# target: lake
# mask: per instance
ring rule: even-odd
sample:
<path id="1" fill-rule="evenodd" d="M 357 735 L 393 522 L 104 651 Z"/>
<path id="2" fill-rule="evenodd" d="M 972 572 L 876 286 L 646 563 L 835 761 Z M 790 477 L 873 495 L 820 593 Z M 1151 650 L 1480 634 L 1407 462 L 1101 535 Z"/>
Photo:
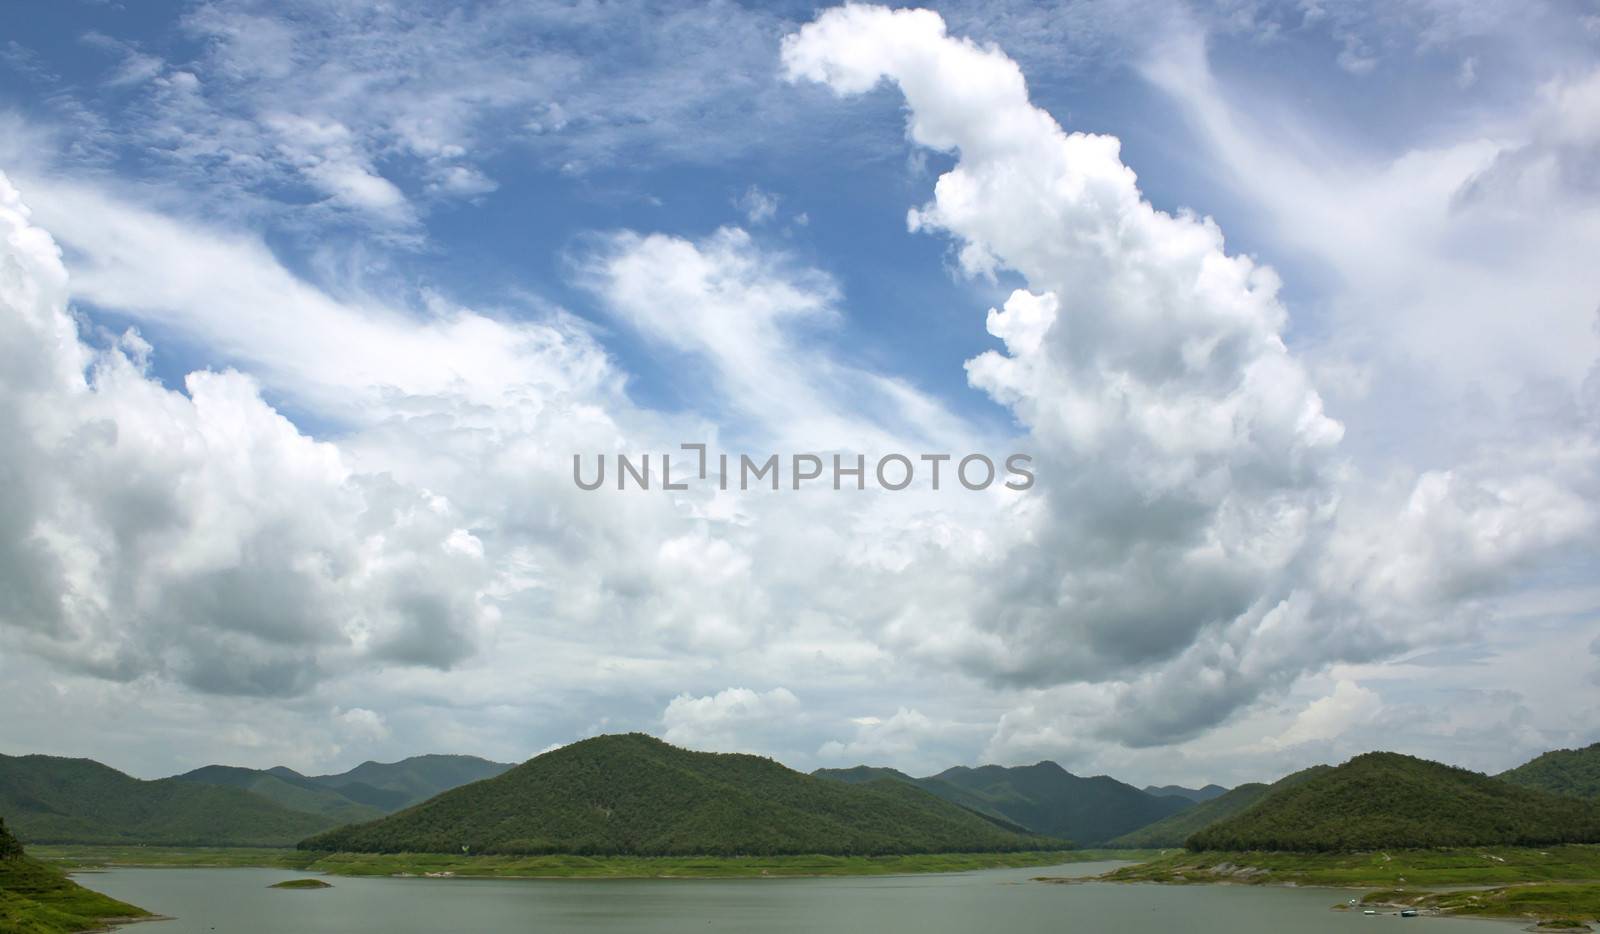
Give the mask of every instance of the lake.
<path id="1" fill-rule="evenodd" d="M 1361 925 L 1400 923 L 1400 919 L 1329 911 L 1330 906 L 1349 897 L 1346 891 L 1229 886 L 1171 886 L 1094 883 L 1055 885 L 1028 881 L 1037 874 L 1091 876 L 1120 864 L 1082 863 L 1050 868 L 1002 869 L 955 874 L 784 880 L 486 880 L 323 877 L 335 887 L 321 890 L 275 890 L 268 885 L 307 874 L 275 869 L 119 869 L 75 875 L 79 883 L 176 919 L 132 926 L 132 934 L 172 934 L 213 931 L 234 934 L 433 934 L 437 932 L 697 932 L 901 932 L 927 934 L 1015 931 L 1224 934 L 1348 932 Z"/>

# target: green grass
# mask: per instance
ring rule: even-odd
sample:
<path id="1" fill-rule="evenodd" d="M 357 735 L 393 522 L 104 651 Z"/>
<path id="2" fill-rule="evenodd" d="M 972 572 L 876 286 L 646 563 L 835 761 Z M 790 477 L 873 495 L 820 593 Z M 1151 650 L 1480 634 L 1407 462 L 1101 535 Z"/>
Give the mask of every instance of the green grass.
<path id="1" fill-rule="evenodd" d="M 475 856 L 424 854 L 330 854 L 283 849 L 58 846 L 32 848 L 39 857 L 65 869 L 111 866 L 172 867 L 266 867 L 349 876 L 421 876 L 429 874 L 479 878 L 724 878 L 876 875 L 966 871 L 995 868 L 1047 866 L 1072 862 L 1146 858 L 1151 852 L 1089 850 L 994 853 L 921 854 L 896 856 L 650 857 L 590 857 L 567 855 L 523 856 Z"/>
<path id="2" fill-rule="evenodd" d="M 1153 860 L 1106 874 L 1113 881 L 1142 881 L 1180 883 L 1288 884 L 1372 888 L 1432 888 L 1454 886 L 1494 886 L 1532 883 L 1600 881 L 1600 845 L 1569 845 L 1543 848 L 1503 847 L 1378 851 L 1334 854 L 1271 852 L 1172 851 Z"/>
<path id="3" fill-rule="evenodd" d="M 1433 892 L 1408 889 L 1386 890 L 1369 893 L 1362 899 L 1362 905 L 1404 906 L 1438 910 L 1441 914 L 1476 917 L 1533 919 L 1543 922 L 1583 922 L 1600 921 L 1600 882 L 1583 883 L 1536 883 L 1467 891 Z"/>
<path id="4" fill-rule="evenodd" d="M 1440 914 L 1566 922 L 1600 920 L 1600 845 L 1572 845 L 1542 848 L 1504 847 L 1383 851 L 1335 854 L 1274 852 L 1206 852 L 1172 851 L 1139 865 L 1117 869 L 1101 877 L 1112 881 L 1193 884 L 1209 883 L 1320 886 L 1375 889 L 1363 897 L 1363 904 L 1438 910 Z"/>
<path id="5" fill-rule="evenodd" d="M 57 869 L 26 857 L 0 859 L 0 932 L 7 934 L 65 934 L 102 928 L 108 920 L 149 917 L 149 912 L 103 895 L 78 885 Z"/>

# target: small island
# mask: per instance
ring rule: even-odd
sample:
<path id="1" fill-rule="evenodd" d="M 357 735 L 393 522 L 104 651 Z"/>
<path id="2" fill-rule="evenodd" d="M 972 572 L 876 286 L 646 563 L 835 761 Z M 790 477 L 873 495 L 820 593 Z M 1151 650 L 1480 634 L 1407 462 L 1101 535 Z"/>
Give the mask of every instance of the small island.
<path id="1" fill-rule="evenodd" d="M 333 887 L 331 883 L 318 879 L 305 878 L 299 879 L 287 880 L 270 885 L 269 888 L 280 889 L 301 890 L 324 889 Z"/>

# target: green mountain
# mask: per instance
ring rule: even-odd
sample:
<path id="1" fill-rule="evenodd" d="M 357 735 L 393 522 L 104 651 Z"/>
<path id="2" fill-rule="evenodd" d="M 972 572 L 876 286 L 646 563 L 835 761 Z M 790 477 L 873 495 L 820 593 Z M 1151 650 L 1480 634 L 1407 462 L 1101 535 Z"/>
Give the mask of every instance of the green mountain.
<path id="1" fill-rule="evenodd" d="M 1270 785 L 1263 783 L 1244 784 L 1186 810 L 1111 840 L 1108 845 L 1114 847 L 1142 849 L 1147 848 L 1182 847 L 1190 836 L 1203 829 L 1241 813 L 1273 793 L 1330 770 L 1330 766 L 1316 766 L 1292 774 Z"/>
<path id="2" fill-rule="evenodd" d="M 334 788 L 323 787 L 291 770 L 268 771 L 212 764 L 175 777 L 178 781 L 237 788 L 259 795 L 293 811 L 322 816 L 336 823 L 355 823 L 375 819 L 391 810 L 354 800 Z"/>
<path id="3" fill-rule="evenodd" d="M 872 854 L 995 851 L 1060 848 L 1063 842 L 1019 834 L 898 780 L 854 785 L 808 776 L 759 756 L 689 752 L 642 734 L 599 736 L 541 755 L 498 776 L 449 791 L 402 812 L 371 823 L 335 829 L 302 842 L 304 849 L 367 852 L 399 852 L 633 855 Z"/>
<path id="4" fill-rule="evenodd" d="M 1600 742 L 1581 749 L 1564 749 L 1547 752 L 1524 764 L 1501 774 L 1496 778 L 1527 788 L 1571 796 L 1593 799 L 1600 798 Z"/>
<path id="5" fill-rule="evenodd" d="M 1270 795 L 1243 812 L 1198 831 L 1186 843 L 1191 850 L 1231 850 L 1347 851 L 1394 847 L 1447 847 L 1489 845 L 1539 845 L 1600 842 L 1600 808 L 1592 803 L 1523 788 L 1473 772 L 1394 753 L 1374 751 Z"/>
<path id="6" fill-rule="evenodd" d="M 6 815 L 17 838 L 33 843 L 121 843 L 260 846 L 286 845 L 335 823 L 325 817 L 293 811 L 244 789 L 169 779 L 142 781 L 91 760 L 34 755 L 15 757 L 0 755 L 0 814 Z"/>
<path id="7" fill-rule="evenodd" d="M 979 805 L 1037 833 L 1069 839 L 1084 845 L 1096 845 L 1194 806 L 1190 800 L 1177 797 L 1157 797 L 1104 775 L 1086 778 L 1071 774 L 1052 761 L 1029 766 L 1008 768 L 992 765 L 976 768 L 956 767 L 926 779 L 959 789 Z"/>
<path id="8" fill-rule="evenodd" d="M 1198 789 L 1192 789 L 1177 785 L 1155 786 L 1147 786 L 1142 790 L 1148 794 L 1159 797 L 1168 796 L 1182 797 L 1197 803 L 1202 803 L 1216 798 L 1226 793 L 1230 789 L 1214 784 L 1210 784 Z"/>
<path id="9" fill-rule="evenodd" d="M 4 820 L 0 818 L 0 931 L 21 934 L 57 934 L 106 929 L 107 922 L 116 919 L 135 919 L 149 916 L 147 911 L 97 893 L 76 884 L 57 869 L 42 864 L 26 856 L 21 845 L 7 830 Z"/>
<path id="10" fill-rule="evenodd" d="M 331 775 L 301 777 L 319 786 L 336 790 L 352 800 L 390 812 L 424 801 L 448 790 L 502 774 L 514 766 L 465 755 L 419 755 L 392 763 L 365 762 L 347 772 Z M 284 773 L 298 775 L 290 770 L 281 768 L 272 771 L 282 777 Z"/>
<path id="11" fill-rule="evenodd" d="M 982 798 L 954 785 L 931 778 L 915 778 L 892 768 L 862 766 L 841 769 L 818 769 L 812 772 L 812 776 L 853 784 L 863 784 L 884 780 L 895 781 L 917 787 L 947 801 L 984 816 L 1003 827 L 1022 833 L 1032 833 L 1029 829 L 1012 821 Z"/>

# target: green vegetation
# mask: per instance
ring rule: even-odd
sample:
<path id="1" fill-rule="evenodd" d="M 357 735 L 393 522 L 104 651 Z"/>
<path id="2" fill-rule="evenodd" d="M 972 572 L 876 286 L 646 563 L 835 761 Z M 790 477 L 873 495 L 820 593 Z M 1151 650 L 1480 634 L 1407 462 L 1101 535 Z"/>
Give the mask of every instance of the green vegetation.
<path id="1" fill-rule="evenodd" d="M 1148 794 L 1159 797 L 1168 796 L 1182 797 L 1197 803 L 1201 803 L 1212 800 L 1225 794 L 1229 789 L 1215 784 L 1209 784 L 1197 789 L 1192 789 L 1176 785 L 1154 786 L 1147 786 L 1142 790 Z"/>
<path id="2" fill-rule="evenodd" d="M 1600 846 L 1569 845 L 1544 848 L 1516 847 L 1489 847 L 1442 849 L 1396 849 L 1349 853 L 1172 851 L 1150 861 L 1112 871 L 1103 878 L 1127 882 L 1281 884 L 1370 888 L 1486 886 L 1587 881 L 1600 881 Z"/>
<path id="3" fill-rule="evenodd" d="M 61 868 L 84 869 L 111 866 L 168 867 L 268 867 L 341 876 L 449 876 L 468 878 L 717 878 L 867 875 L 970 871 L 979 869 L 1059 865 L 1071 862 L 1147 858 L 1155 853 L 1093 850 L 923 854 L 891 856 L 844 856 L 810 855 L 786 856 L 590 857 L 570 855 L 518 856 L 474 856 L 443 854 L 364 854 L 257 848 L 183 848 L 83 846 L 37 847 L 37 856 Z"/>
<path id="4" fill-rule="evenodd" d="M 269 771 L 283 778 L 296 777 L 320 787 L 335 790 L 351 800 L 391 812 L 422 802 L 445 791 L 502 774 L 514 766 L 465 755 L 418 755 L 393 763 L 366 762 L 344 773 L 306 777 L 282 767 Z"/>
<path id="5" fill-rule="evenodd" d="M 1600 799 L 1600 742 L 1581 749 L 1565 749 L 1548 752 L 1518 767 L 1495 776 L 1501 780 L 1527 788 L 1581 798 Z"/>
<path id="6" fill-rule="evenodd" d="M 1385 890 L 1369 893 L 1361 901 L 1361 905 L 1429 910 L 1448 915 L 1538 920 L 1544 929 L 1583 928 L 1586 922 L 1600 921 L 1600 883 L 1536 883 L 1467 891 L 1433 892 L 1408 889 Z"/>
<path id="7" fill-rule="evenodd" d="M 931 778 L 914 778 L 895 769 L 883 767 L 858 766 L 844 769 L 819 769 L 810 774 L 818 777 L 853 784 L 864 784 L 885 780 L 899 782 L 919 788 L 947 801 L 989 818 L 1000 826 L 1022 833 L 1032 833 L 1031 829 L 1011 821 L 988 801 L 959 787 Z"/>
<path id="8" fill-rule="evenodd" d="M 322 816 L 332 825 L 369 821 L 420 802 L 451 789 L 503 773 L 512 766 L 471 756 L 447 755 L 421 755 L 388 764 L 369 761 L 343 773 L 310 777 L 282 766 L 265 770 L 211 765 L 174 777 L 181 781 L 242 789 L 266 798 L 290 810 Z"/>
<path id="9" fill-rule="evenodd" d="M 996 818 L 1030 831 L 1094 845 L 1194 806 L 1189 799 L 1176 796 L 1155 796 L 1105 776 L 1083 778 L 1069 773 L 1053 762 L 1042 762 L 1035 765 L 1011 768 L 988 766 L 977 768 L 953 768 L 929 778 L 914 778 L 891 769 L 866 767 L 818 770 L 815 775 L 840 781 L 858 783 L 884 778 L 912 785 L 974 812 Z"/>
<path id="10" fill-rule="evenodd" d="M 37 756 L 12 757 L 0 755 L 0 812 L 6 815 L 16 836 L 27 843 L 107 843 L 130 842 L 181 845 L 285 845 L 333 825 L 329 818 L 293 811 L 245 790 L 170 779 L 142 781 L 90 760 Z"/>
<path id="11" fill-rule="evenodd" d="M 1292 786 L 1278 790 L 1245 811 L 1195 832 L 1186 843 L 1193 850 L 1361 851 L 1390 847 L 1458 847 L 1484 845 L 1536 845 L 1600 842 L 1600 808 L 1592 803 L 1523 788 L 1476 773 L 1394 753 L 1368 753 Z"/>
<path id="12" fill-rule="evenodd" d="M 178 781 L 242 789 L 268 799 L 289 810 L 322 816 L 335 823 L 353 823 L 376 819 L 388 813 L 383 809 L 353 800 L 335 789 L 320 787 L 309 779 L 285 769 L 288 775 L 253 769 L 211 765 L 174 777 Z"/>
<path id="13" fill-rule="evenodd" d="M 0 931 L 4 934 L 65 934 L 102 928 L 108 921 L 149 917 L 149 912 L 78 886 L 57 869 L 45 865 L 25 855 L 21 846 L 0 820 Z"/>
<path id="14" fill-rule="evenodd" d="M 1212 825 L 1246 811 L 1275 791 L 1289 787 L 1330 770 L 1330 766 L 1317 766 L 1291 774 L 1271 785 L 1256 783 L 1244 784 L 1208 801 L 1110 841 L 1111 846 L 1146 848 L 1181 847 L 1191 835 Z"/>
<path id="15" fill-rule="evenodd" d="M 332 884 L 320 879 L 293 879 L 272 884 L 268 888 L 291 890 L 314 890 L 331 888 Z"/>
<path id="16" fill-rule="evenodd" d="M 539 756 L 499 776 L 446 792 L 420 805 L 372 823 L 339 828 L 301 842 L 301 848 L 328 851 L 400 853 L 753 856 L 800 854 L 869 855 L 1041 850 L 1066 847 L 1065 842 L 1020 834 L 904 783 L 889 780 L 853 786 L 801 774 L 763 757 L 685 751 L 643 734 L 594 737 Z"/>

